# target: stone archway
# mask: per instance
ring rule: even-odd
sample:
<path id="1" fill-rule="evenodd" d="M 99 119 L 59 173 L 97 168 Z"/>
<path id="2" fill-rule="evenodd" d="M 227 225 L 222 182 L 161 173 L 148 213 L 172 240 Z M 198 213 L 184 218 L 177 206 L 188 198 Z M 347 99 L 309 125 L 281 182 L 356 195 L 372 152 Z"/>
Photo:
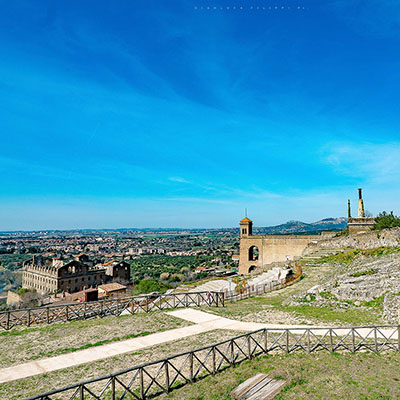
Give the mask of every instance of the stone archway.
<path id="1" fill-rule="evenodd" d="M 255 265 L 251 265 L 249 268 L 248 273 L 250 273 L 256 270 L 257 267 Z"/>
<path id="2" fill-rule="evenodd" d="M 257 246 L 253 245 L 254 246 L 250 246 L 248 252 L 248 261 L 256 261 L 259 259 L 259 255 L 260 255 L 259 249 Z"/>

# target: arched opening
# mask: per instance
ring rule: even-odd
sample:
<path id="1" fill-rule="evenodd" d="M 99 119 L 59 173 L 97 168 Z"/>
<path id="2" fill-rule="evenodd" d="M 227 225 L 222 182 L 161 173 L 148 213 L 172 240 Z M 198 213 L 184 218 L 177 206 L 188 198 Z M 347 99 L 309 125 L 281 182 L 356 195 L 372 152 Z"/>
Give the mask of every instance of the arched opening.
<path id="1" fill-rule="evenodd" d="M 251 261 L 257 261 L 259 258 L 259 250 L 257 246 L 251 246 L 249 249 L 249 256 L 248 260 Z"/>
<path id="2" fill-rule="evenodd" d="M 255 269 L 256 271 L 256 266 L 252 265 L 252 267 L 251 265 L 248 271 L 250 273 L 254 271 Z"/>

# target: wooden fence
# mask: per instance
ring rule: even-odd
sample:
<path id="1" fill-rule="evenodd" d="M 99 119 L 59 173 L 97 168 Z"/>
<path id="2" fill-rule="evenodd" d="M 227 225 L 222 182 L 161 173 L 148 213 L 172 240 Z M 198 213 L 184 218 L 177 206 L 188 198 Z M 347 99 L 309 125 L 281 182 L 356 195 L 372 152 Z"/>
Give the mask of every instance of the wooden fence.
<path id="1" fill-rule="evenodd" d="M 139 296 L 79 303 L 71 304 L 56 305 L 0 312 L 0 328 L 8 330 L 16 326 L 21 325 L 30 326 L 40 324 L 50 324 L 56 322 L 65 322 L 73 320 L 86 319 L 96 317 L 103 317 L 109 315 L 119 315 L 124 311 L 128 313 L 133 314 L 140 312 L 146 312 L 184 307 L 209 305 L 224 306 L 224 294 L 217 292 L 189 292 L 180 294 L 168 294 L 156 296 L 152 295 L 143 295 Z"/>
<path id="2" fill-rule="evenodd" d="M 386 326 L 339 328 L 263 329 L 238 336 L 222 342 L 148 363 L 135 366 L 120 372 L 74 384 L 60 389 L 37 395 L 24 400 L 86 400 L 93 399 L 102 400 L 145 399 L 156 396 L 163 392 L 168 392 L 187 383 L 192 383 L 205 376 L 212 375 L 241 362 L 265 354 L 280 352 L 291 353 L 297 351 L 303 351 L 310 353 L 324 350 L 329 352 L 344 351 L 350 352 L 369 351 L 375 352 L 394 351 L 400 351 L 400 325 L 396 326 Z"/>
<path id="3" fill-rule="evenodd" d="M 230 301 L 236 301 L 256 296 L 267 293 L 284 288 L 300 280 L 302 276 L 302 269 L 300 265 L 296 265 L 297 273 L 290 275 L 285 278 L 274 281 L 263 283 L 256 285 L 247 286 L 240 291 L 233 290 L 231 291 L 227 290 L 227 289 L 223 291 L 225 300 Z"/>

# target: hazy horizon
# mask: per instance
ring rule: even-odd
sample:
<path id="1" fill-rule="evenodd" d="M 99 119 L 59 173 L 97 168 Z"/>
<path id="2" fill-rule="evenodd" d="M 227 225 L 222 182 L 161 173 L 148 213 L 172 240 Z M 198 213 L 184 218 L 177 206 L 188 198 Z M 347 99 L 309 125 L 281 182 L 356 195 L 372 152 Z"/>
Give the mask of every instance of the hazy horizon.
<path id="1" fill-rule="evenodd" d="M 239 229 L 239 220 L 236 226 L 209 226 L 197 227 L 191 226 L 183 227 L 175 226 L 169 227 L 163 226 L 124 227 L 100 227 L 96 228 L 90 227 L 68 228 L 67 229 L 55 228 L 30 229 L 8 230 L 0 230 L 0 233 L 17 232 L 25 232 L 68 231 L 86 231 L 84 230 L 92 231 L 105 231 L 110 230 L 114 231 L 123 230 L 136 230 L 140 231 L 149 230 L 189 230 L 224 229 Z M 285 221 L 275 225 L 263 226 L 255 224 L 253 225 L 255 229 L 260 228 L 272 227 L 286 224 L 292 222 L 299 222 L 307 224 L 311 224 L 327 219 L 347 219 L 347 217 L 326 217 L 316 221 L 309 221 L 291 220 Z"/>

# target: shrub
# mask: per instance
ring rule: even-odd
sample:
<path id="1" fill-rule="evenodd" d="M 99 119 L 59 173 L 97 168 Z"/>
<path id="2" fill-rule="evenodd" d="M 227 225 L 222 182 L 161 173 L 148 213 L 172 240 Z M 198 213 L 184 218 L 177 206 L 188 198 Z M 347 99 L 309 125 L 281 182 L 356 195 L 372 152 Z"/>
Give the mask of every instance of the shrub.
<path id="1" fill-rule="evenodd" d="M 133 295 L 140 294 L 144 294 L 154 292 L 165 292 L 168 288 L 169 290 L 169 286 L 154 280 L 147 279 L 138 282 L 134 287 Z"/>
<path id="2" fill-rule="evenodd" d="M 394 215 L 392 210 L 389 214 L 385 211 L 384 211 L 380 213 L 379 213 L 375 220 L 375 223 L 372 228 L 374 230 L 380 230 L 388 228 L 396 227 L 400 226 L 400 218 Z"/>
<path id="3" fill-rule="evenodd" d="M 165 273 L 161 273 L 160 276 L 160 280 L 168 280 L 168 279 L 170 276 L 171 275 L 167 272 L 163 272 Z"/>
<path id="4" fill-rule="evenodd" d="M 371 269 L 363 271 L 362 271 L 357 272 L 349 275 L 352 277 L 357 277 L 371 275 L 375 274 L 377 271 L 373 268 L 371 268 Z"/>

